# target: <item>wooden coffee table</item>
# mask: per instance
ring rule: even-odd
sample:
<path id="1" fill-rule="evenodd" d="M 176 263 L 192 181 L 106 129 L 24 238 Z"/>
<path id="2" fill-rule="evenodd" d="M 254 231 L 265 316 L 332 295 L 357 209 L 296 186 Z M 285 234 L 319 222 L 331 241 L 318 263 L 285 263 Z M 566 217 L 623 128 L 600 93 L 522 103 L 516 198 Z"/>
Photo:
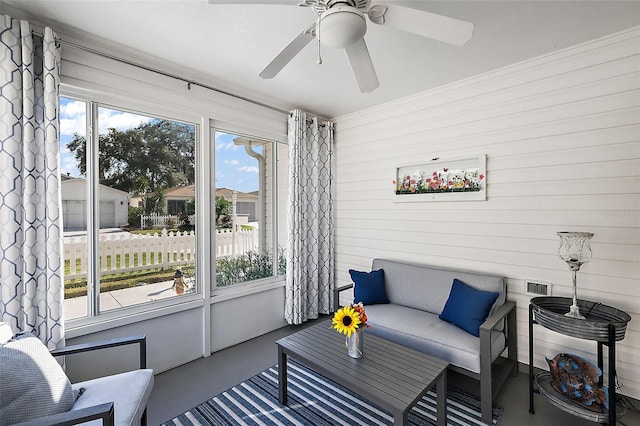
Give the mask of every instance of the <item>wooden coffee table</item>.
<path id="1" fill-rule="evenodd" d="M 317 372 L 385 409 L 392 413 L 395 426 L 408 424 L 408 413 L 413 405 L 418 401 L 436 384 L 437 398 L 437 425 L 446 425 L 447 362 L 386 340 L 365 332 L 364 341 L 364 356 L 359 359 L 349 358 L 345 344 L 345 336 L 332 329 L 330 321 L 325 321 L 278 340 L 279 402 L 285 406 L 287 402 L 287 357 L 293 357 Z"/>

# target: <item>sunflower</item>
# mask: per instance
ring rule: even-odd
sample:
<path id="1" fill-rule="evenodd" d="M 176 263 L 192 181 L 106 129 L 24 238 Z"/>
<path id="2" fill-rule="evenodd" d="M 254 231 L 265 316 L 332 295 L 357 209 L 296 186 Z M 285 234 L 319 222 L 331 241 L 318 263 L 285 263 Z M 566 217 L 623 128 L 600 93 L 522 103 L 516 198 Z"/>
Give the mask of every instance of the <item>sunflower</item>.
<path id="1" fill-rule="evenodd" d="M 341 309 L 337 311 L 334 315 L 332 322 L 332 327 L 341 333 L 349 337 L 354 332 L 358 329 L 361 322 L 359 313 L 354 310 L 351 306 L 346 306 Z"/>

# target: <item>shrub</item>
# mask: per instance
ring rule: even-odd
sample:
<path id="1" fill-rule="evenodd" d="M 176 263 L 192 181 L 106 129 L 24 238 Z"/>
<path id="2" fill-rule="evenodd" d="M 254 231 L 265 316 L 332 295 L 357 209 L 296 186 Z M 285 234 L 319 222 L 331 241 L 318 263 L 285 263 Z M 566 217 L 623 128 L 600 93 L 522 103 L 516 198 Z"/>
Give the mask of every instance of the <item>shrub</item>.
<path id="1" fill-rule="evenodd" d="M 128 209 L 128 219 L 129 227 L 134 228 L 140 228 L 141 224 L 141 222 L 142 208 L 138 207 L 129 206 Z"/>
<path id="2" fill-rule="evenodd" d="M 182 231 L 193 231 L 195 228 L 195 226 L 191 224 L 191 221 L 187 212 L 179 211 L 178 214 L 179 226 L 179 230 Z"/>
<path id="3" fill-rule="evenodd" d="M 176 220 L 172 217 L 169 217 L 165 219 L 165 227 L 168 229 L 172 229 L 176 228 L 176 224 L 177 224 Z"/>
<path id="4" fill-rule="evenodd" d="M 271 277 L 273 274 L 273 260 L 272 253 L 268 251 L 263 253 L 253 250 L 236 257 L 227 257 L 218 259 L 216 263 L 216 285 L 220 287 L 232 285 L 259 279 Z M 279 249 L 278 268 L 278 274 L 283 275 L 286 270 L 286 259 L 284 255 L 284 249 Z"/>
<path id="5" fill-rule="evenodd" d="M 152 229 L 154 227 L 154 223 L 153 219 L 149 218 L 145 219 L 145 229 Z"/>

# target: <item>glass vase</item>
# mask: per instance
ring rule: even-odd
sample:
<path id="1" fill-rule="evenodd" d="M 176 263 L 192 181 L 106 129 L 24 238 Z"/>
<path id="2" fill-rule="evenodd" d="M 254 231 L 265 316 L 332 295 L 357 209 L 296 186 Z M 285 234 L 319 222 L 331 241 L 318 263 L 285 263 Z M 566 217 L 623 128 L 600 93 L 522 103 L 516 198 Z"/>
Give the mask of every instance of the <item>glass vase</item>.
<path id="1" fill-rule="evenodd" d="M 349 336 L 346 337 L 346 344 L 349 356 L 353 358 L 362 358 L 363 354 L 363 341 L 364 333 L 362 328 L 358 329 Z"/>

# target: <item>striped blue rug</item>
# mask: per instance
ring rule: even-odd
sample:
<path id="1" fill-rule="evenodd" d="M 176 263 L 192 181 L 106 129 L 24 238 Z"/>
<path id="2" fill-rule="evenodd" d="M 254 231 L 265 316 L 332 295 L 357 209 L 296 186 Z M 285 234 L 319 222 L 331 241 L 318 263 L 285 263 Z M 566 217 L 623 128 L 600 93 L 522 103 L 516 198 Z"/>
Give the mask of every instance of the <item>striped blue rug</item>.
<path id="1" fill-rule="evenodd" d="M 384 410 L 304 366 L 290 359 L 288 363 L 288 406 L 282 406 L 278 401 L 278 372 L 276 366 L 262 372 L 163 424 L 167 426 L 228 425 L 308 425 L 316 426 L 353 425 L 393 425 L 393 416 Z M 481 422 L 479 400 L 450 388 L 447 397 L 448 425 L 456 426 L 485 425 Z M 436 425 L 436 396 L 434 391 L 430 391 L 409 412 L 409 425 Z M 493 407 L 493 425 L 497 425 L 502 414 L 502 409 Z"/>

